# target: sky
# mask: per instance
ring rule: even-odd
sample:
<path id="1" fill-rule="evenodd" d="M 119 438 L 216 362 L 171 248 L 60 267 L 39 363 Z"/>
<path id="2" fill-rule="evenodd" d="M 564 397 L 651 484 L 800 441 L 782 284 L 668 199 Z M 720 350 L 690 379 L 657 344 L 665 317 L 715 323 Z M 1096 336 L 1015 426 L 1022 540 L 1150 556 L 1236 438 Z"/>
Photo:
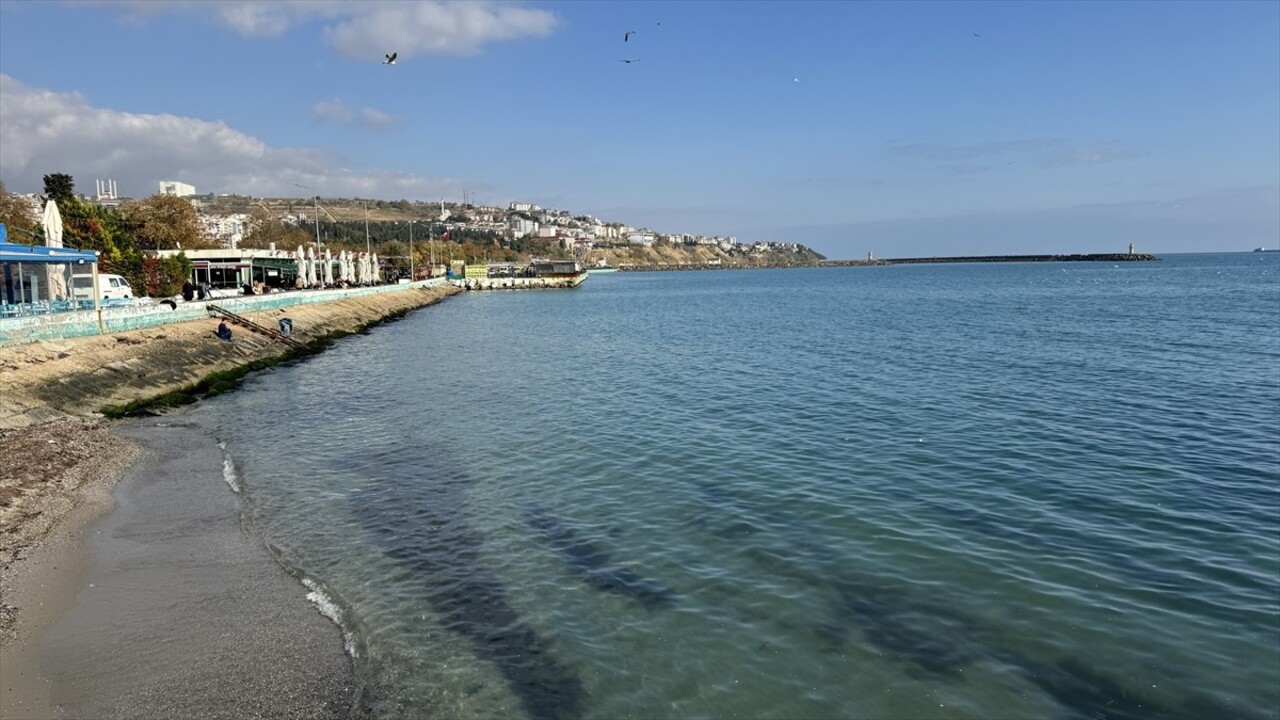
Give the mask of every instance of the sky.
<path id="1" fill-rule="evenodd" d="M 1148 2 L 916 2 L 823 1 L 539 2 L 326 0 L 116 1 L 3 0 L 0 4 L 0 178 L 12 192 L 41 192 L 45 173 L 71 173 L 80 192 L 93 194 L 96 180 L 115 180 L 122 196 L 147 197 L 165 180 L 185 181 L 202 193 L 462 201 L 496 205 L 527 202 L 658 231 L 804 243 L 830 258 L 1098 252 L 1214 252 L 1280 246 L 1280 1 Z"/>

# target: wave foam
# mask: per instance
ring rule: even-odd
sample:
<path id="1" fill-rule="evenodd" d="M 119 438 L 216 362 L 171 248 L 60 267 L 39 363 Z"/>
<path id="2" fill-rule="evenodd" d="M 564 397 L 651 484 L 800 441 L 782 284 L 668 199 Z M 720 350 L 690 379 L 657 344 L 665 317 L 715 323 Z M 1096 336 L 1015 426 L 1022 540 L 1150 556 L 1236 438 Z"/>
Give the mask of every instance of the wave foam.
<path id="1" fill-rule="evenodd" d="M 345 651 L 353 658 L 359 657 L 354 636 L 342 622 L 343 614 L 341 609 L 321 588 L 318 583 L 308 578 L 302 578 L 302 582 L 309 590 L 306 597 L 317 609 L 320 614 L 329 619 L 342 630 Z"/>
<path id="2" fill-rule="evenodd" d="M 233 460 L 227 451 L 225 442 L 219 442 L 218 445 L 223 451 L 223 479 L 229 486 L 234 493 L 240 494 L 242 490 L 239 475 Z"/>

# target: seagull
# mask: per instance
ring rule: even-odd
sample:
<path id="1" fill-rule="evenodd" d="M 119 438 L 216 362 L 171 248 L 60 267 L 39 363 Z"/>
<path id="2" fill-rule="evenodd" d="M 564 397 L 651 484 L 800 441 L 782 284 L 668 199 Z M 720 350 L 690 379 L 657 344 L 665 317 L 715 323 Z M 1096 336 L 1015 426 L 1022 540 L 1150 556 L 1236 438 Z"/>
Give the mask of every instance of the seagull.
<path id="1" fill-rule="evenodd" d="M 624 33 L 624 42 L 628 42 L 629 40 L 629 36 L 632 34 L 636 34 L 636 31 L 629 31 Z"/>
<path id="2" fill-rule="evenodd" d="M 398 52 L 394 52 L 386 55 L 383 64 L 392 65 L 396 63 Z"/>
<path id="3" fill-rule="evenodd" d="M 632 63 L 639 62 L 639 59 L 621 59 L 620 62 L 629 64 Z"/>
<path id="4" fill-rule="evenodd" d="M 797 77 L 795 78 L 793 78 L 793 82 L 796 83 L 800 83 L 800 79 Z"/>

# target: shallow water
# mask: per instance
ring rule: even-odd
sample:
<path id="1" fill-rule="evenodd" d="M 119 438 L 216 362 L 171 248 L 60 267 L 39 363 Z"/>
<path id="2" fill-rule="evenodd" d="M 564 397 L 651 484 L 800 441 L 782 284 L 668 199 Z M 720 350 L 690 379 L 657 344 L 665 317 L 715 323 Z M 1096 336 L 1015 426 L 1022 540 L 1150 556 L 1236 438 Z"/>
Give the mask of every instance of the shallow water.
<path id="1" fill-rule="evenodd" d="M 1280 717 L 1280 256 L 1237 254 L 1170 256 L 1155 264 L 1039 263 L 599 275 L 575 291 L 467 294 L 339 343 L 321 356 L 254 375 L 239 392 L 204 403 L 191 416 L 213 428 L 232 460 L 228 470 L 272 548 L 302 575 L 346 630 L 370 711 L 381 717 L 688 718 L 866 718 L 971 717 L 1117 718 Z"/>

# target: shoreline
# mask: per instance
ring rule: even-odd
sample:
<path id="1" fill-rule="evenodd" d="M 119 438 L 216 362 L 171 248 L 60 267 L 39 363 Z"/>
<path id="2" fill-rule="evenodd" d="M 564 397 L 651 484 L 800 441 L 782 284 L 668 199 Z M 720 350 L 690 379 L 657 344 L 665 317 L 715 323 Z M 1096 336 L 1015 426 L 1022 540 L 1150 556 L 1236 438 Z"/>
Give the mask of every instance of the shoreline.
<path id="1" fill-rule="evenodd" d="M 0 561 L 0 650 L 6 659 L 0 665 L 0 718 L 48 718 L 56 716 L 50 700 L 51 682 L 41 674 L 39 653 L 41 640 L 61 617 L 75 604 L 78 592 L 87 582 L 93 563 L 89 536 L 94 525 L 109 514 L 116 505 L 111 491 L 126 470 L 141 458 L 141 448 L 135 444 L 123 442 L 82 480 L 70 497 L 58 497 L 54 503 L 65 506 L 60 516 L 46 528 L 29 528 L 20 545 L 9 551 L 13 555 Z M 49 442 L 41 432 L 35 439 L 39 442 Z"/>
<path id="2" fill-rule="evenodd" d="M 357 689 L 353 665 L 344 648 L 342 630 L 308 601 L 306 587 L 274 558 L 249 518 L 243 499 L 228 486 L 223 471 L 224 453 L 215 436 L 181 411 L 165 417 L 123 421 L 114 431 L 140 444 L 143 456 L 114 487 L 115 508 L 92 524 L 87 540 L 94 562 L 76 599 L 41 638 L 39 655 L 50 690 L 50 704 L 61 716 L 77 718 L 350 718 Z"/>
<path id="3" fill-rule="evenodd" d="M 105 407 L 131 405 L 142 415 L 157 415 L 147 404 L 166 396 L 180 395 L 179 405 L 231 389 L 247 371 L 300 356 L 268 338 L 241 331 L 230 344 L 211 337 L 212 321 L 199 320 L 119 333 L 6 347 L 0 362 L 0 502 L 0 690 L 0 717 L 83 717 L 349 717 L 355 710 L 353 670 L 339 628 L 306 599 L 307 588 L 272 555 L 245 519 L 243 502 L 223 478 L 221 451 L 214 439 L 178 422 L 181 409 L 158 419 L 112 421 L 98 415 Z M 310 345 L 305 355 L 323 351 L 333 340 L 400 317 L 459 292 L 443 286 L 290 308 L 296 338 Z M 152 533 L 132 550 L 156 557 L 144 572 L 121 564 L 112 531 Z M 203 480 L 182 486 L 170 477 L 175 446 L 203 459 L 180 473 Z M 132 670 L 161 655 L 167 659 L 152 669 L 170 681 L 157 685 Z M 172 519 L 190 506 L 214 513 L 175 527 Z M 182 576 L 195 557 L 205 563 L 203 572 L 222 584 Z M 222 630 L 238 623 L 238 642 L 225 644 Z M 296 654 L 264 661 L 276 645 Z M 102 623 L 114 608 L 139 608 Z M 223 623 L 200 622 L 213 607 Z M 241 692 L 258 681 L 268 685 L 241 698 Z M 138 699 L 133 705 L 123 696 L 105 698 L 116 689 Z M 95 664 L 85 666 L 80 660 L 97 653 Z M 218 648 L 216 663 L 209 658 L 208 647 Z M 228 376 L 210 388 L 206 379 Z M 164 484 L 164 494 L 146 490 Z M 85 677 L 100 683 L 88 689 Z"/>

